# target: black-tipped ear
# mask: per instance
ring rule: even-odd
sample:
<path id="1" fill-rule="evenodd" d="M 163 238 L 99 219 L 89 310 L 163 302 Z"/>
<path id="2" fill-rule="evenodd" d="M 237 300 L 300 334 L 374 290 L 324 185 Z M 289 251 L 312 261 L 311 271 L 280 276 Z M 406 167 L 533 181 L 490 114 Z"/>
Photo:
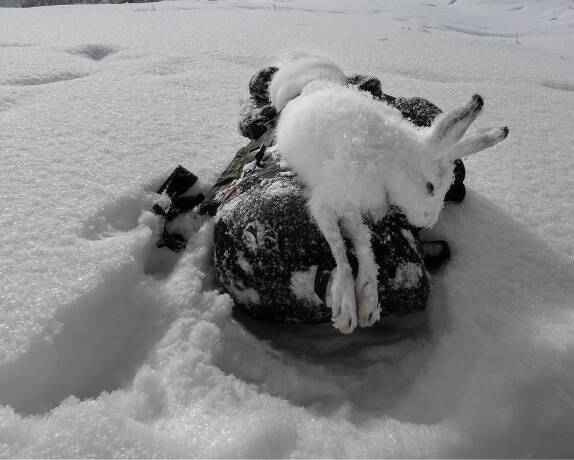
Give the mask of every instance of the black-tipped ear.
<path id="1" fill-rule="evenodd" d="M 476 106 L 475 110 L 477 111 L 481 111 L 484 105 L 484 101 L 482 97 L 480 95 L 476 94 L 472 96 L 472 101 L 475 105 Z"/>
<path id="2" fill-rule="evenodd" d="M 462 107 L 449 112 L 441 116 L 436 122 L 433 128 L 433 137 L 435 142 L 442 144 L 442 151 L 449 152 L 457 141 L 462 137 L 472 122 L 474 121 L 484 105 L 482 97 L 478 95 L 474 95 L 469 102 Z"/>
<path id="3" fill-rule="evenodd" d="M 448 158 L 452 160 L 458 159 L 473 154 L 497 144 L 505 139 L 509 133 L 509 128 L 505 126 L 506 127 L 494 128 L 486 128 L 467 135 L 457 142 L 448 155 Z"/>

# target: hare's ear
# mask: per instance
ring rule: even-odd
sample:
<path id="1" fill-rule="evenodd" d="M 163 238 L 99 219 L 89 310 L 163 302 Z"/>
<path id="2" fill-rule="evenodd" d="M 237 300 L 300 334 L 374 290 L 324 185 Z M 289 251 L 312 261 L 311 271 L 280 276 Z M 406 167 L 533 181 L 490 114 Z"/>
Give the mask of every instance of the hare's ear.
<path id="1" fill-rule="evenodd" d="M 440 146 L 439 151 L 447 153 L 451 151 L 456 142 L 461 138 L 467 129 L 479 114 L 484 104 L 482 97 L 478 95 L 474 95 L 469 102 L 462 107 L 447 113 L 440 117 L 437 121 L 431 128 L 431 141 Z"/>
<path id="2" fill-rule="evenodd" d="M 457 142 L 448 155 L 449 160 L 455 161 L 454 160 L 473 154 L 497 144 L 505 139 L 509 133 L 508 127 L 503 127 L 499 128 L 487 128 L 467 135 Z"/>

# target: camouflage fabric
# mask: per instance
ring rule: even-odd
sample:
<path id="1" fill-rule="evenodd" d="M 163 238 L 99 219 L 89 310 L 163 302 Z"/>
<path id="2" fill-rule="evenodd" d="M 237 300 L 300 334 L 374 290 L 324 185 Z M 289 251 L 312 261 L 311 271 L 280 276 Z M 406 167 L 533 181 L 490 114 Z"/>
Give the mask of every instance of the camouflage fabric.
<path id="1" fill-rule="evenodd" d="M 239 129 L 242 135 L 250 139 L 258 139 L 267 129 L 266 124 L 271 120 L 276 117 L 277 111 L 272 105 L 269 99 L 269 86 L 272 78 L 279 68 L 271 66 L 263 69 L 252 76 L 249 83 L 250 100 L 242 107 L 240 114 Z"/>
<path id="2" fill-rule="evenodd" d="M 307 211 L 305 189 L 290 171 L 279 167 L 270 167 L 246 176 L 221 193 L 221 203 L 217 212 L 214 234 L 214 256 L 216 280 L 232 297 L 237 308 L 257 318 L 269 321 L 296 323 L 314 323 L 330 321 L 331 312 L 326 303 L 327 284 L 335 263 L 327 243 Z M 379 295 L 383 315 L 402 315 L 424 309 L 430 289 L 429 277 L 424 265 L 421 243 L 417 230 L 410 226 L 398 209 L 394 209 L 380 222 L 367 222 L 372 231 L 372 244 L 379 270 Z M 347 242 L 349 260 L 356 274 L 357 265 L 352 246 Z"/>

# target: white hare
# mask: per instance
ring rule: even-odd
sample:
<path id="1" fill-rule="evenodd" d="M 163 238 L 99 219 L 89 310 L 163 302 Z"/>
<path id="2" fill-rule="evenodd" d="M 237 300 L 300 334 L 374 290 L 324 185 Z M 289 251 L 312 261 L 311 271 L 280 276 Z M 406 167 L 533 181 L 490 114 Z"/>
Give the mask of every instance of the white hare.
<path id="1" fill-rule="evenodd" d="M 362 328 L 371 325 L 381 317 L 378 301 L 377 268 L 371 246 L 370 230 L 363 220 L 363 214 L 378 220 L 386 214 L 389 204 L 395 204 L 402 210 L 411 224 L 421 227 L 430 227 L 437 221 L 445 195 L 453 179 L 453 161 L 500 142 L 508 135 L 508 128 L 487 129 L 461 137 L 484 106 L 482 98 L 476 94 L 465 106 L 442 115 L 430 128 L 419 128 L 402 118 L 399 111 L 363 92 L 344 86 L 342 72 L 333 64 L 323 58 L 317 61 L 307 55 L 308 64 L 290 63 L 280 69 L 270 86 L 271 99 L 282 112 L 277 127 L 277 147 L 285 160 L 309 189 L 309 209 L 330 247 L 336 263 L 335 273 L 331 286 L 331 304 L 334 326 L 343 333 L 351 333 L 359 324 Z M 354 280 L 339 226 L 340 224 L 353 243 L 359 266 L 356 280 Z M 292 74 L 298 75 L 296 85 L 286 85 L 284 81 L 293 82 Z"/>

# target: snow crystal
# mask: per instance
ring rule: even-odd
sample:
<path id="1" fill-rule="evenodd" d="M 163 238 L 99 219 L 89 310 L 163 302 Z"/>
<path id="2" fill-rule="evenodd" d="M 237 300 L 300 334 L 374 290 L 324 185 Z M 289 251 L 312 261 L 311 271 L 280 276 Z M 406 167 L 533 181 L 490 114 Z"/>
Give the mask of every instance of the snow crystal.
<path id="1" fill-rule="evenodd" d="M 412 231 L 405 229 L 401 229 L 401 233 L 405 239 L 406 239 L 413 250 L 417 251 L 418 253 L 419 248 L 412 233 Z"/>
<path id="2" fill-rule="evenodd" d="M 236 261 L 237 265 L 247 274 L 252 274 L 252 268 L 250 264 L 246 259 L 244 255 L 241 251 L 238 251 L 238 253 Z"/>
<path id="3" fill-rule="evenodd" d="M 393 280 L 393 284 L 398 288 L 402 288 L 407 289 L 414 287 L 418 285 L 422 276 L 422 270 L 420 265 L 409 262 L 408 263 L 404 263 L 398 266 L 395 276 Z"/>
<path id="4" fill-rule="evenodd" d="M 254 304 L 258 304 L 260 297 L 256 290 L 252 288 L 245 288 L 238 284 L 232 282 L 229 288 L 230 291 L 236 299 L 240 302 L 244 304 L 248 304 L 250 303 Z"/>
<path id="5" fill-rule="evenodd" d="M 235 209 L 242 201 L 241 196 L 237 196 L 227 201 L 222 205 L 218 208 L 216 216 L 217 219 L 231 215 L 235 210 Z M 218 194 L 224 192 L 219 192 Z M 220 198 L 219 196 L 216 198 Z"/>
<path id="6" fill-rule="evenodd" d="M 270 185 L 266 189 L 265 193 L 271 196 L 279 196 L 286 195 L 299 190 L 291 182 L 281 181 L 272 181 Z"/>
<path id="7" fill-rule="evenodd" d="M 253 253 L 257 252 L 258 248 L 258 242 L 256 234 L 255 234 L 250 231 L 244 231 L 243 236 L 243 243 L 247 249 L 251 251 Z"/>
<path id="8" fill-rule="evenodd" d="M 267 242 L 277 244 L 277 241 L 270 228 L 265 226 L 262 222 L 255 220 L 244 229 L 243 234 L 244 244 L 248 250 L 255 253 L 260 249 L 258 248 Z"/>
<path id="9" fill-rule="evenodd" d="M 314 288 L 317 269 L 317 265 L 312 265 L 308 271 L 297 271 L 292 273 L 290 284 L 290 289 L 297 298 L 307 300 L 317 305 L 322 303 L 321 300 L 316 293 Z"/>

